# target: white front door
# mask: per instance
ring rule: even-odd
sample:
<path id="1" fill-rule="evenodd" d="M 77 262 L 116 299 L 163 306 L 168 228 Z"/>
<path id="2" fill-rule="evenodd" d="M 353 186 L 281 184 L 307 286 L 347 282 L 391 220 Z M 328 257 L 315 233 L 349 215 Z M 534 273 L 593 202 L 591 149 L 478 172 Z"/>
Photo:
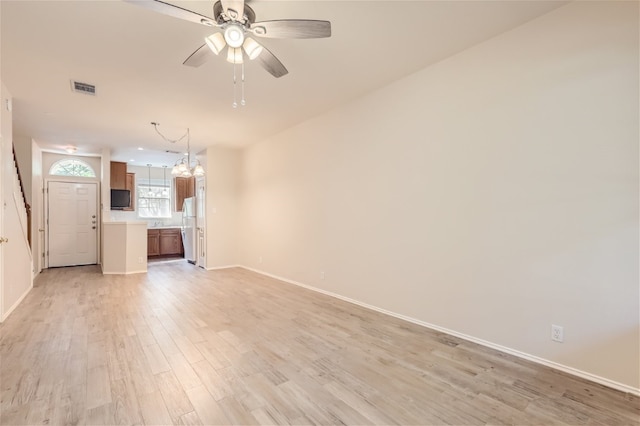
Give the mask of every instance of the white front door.
<path id="1" fill-rule="evenodd" d="M 205 215 L 206 209 L 205 186 L 205 178 L 199 177 L 196 181 L 196 201 L 197 199 L 196 208 L 196 257 L 197 265 L 203 268 L 206 268 L 206 250 Z"/>
<path id="2" fill-rule="evenodd" d="M 52 182 L 48 183 L 48 237 L 49 267 L 97 264 L 97 183 Z"/>

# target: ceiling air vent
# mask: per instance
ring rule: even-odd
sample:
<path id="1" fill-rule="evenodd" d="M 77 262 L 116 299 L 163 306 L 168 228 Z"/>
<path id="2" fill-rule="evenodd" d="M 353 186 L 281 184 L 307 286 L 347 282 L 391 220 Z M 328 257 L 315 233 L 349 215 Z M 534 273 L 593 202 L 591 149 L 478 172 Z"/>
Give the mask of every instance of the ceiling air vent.
<path id="1" fill-rule="evenodd" d="M 76 92 L 85 94 L 94 95 L 96 94 L 96 87 L 93 85 L 72 80 L 71 82 L 72 90 Z"/>
<path id="2" fill-rule="evenodd" d="M 169 150 L 165 150 L 166 153 L 176 154 L 180 154 L 180 152 L 176 151 Z"/>

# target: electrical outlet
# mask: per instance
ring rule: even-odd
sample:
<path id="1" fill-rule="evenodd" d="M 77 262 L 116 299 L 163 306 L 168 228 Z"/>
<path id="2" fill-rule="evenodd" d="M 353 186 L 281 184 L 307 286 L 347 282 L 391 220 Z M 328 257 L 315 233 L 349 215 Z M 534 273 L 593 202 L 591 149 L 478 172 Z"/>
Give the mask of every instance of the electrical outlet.
<path id="1" fill-rule="evenodd" d="M 323 280 L 325 279 L 325 273 L 326 272 L 322 271 L 320 273 L 320 279 Z"/>
<path id="2" fill-rule="evenodd" d="M 263 260 L 262 256 L 259 256 L 258 263 L 261 264 L 262 264 Z"/>
<path id="3" fill-rule="evenodd" d="M 564 338 L 563 326 L 560 326 L 552 324 L 551 329 L 551 339 L 554 341 L 559 342 L 563 342 Z"/>
<path id="4" fill-rule="evenodd" d="M 143 257 L 139 257 L 138 259 L 138 263 L 140 264 L 144 263 L 144 259 Z"/>

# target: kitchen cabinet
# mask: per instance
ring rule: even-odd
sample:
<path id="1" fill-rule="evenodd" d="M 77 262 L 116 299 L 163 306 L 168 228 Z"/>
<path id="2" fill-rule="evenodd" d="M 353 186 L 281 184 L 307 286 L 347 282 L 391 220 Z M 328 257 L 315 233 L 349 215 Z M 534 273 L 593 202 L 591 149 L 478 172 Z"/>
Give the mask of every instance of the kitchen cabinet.
<path id="1" fill-rule="evenodd" d="M 147 233 L 148 235 L 148 244 L 147 242 L 148 257 L 160 255 L 159 234 L 160 229 L 148 229 Z"/>
<path id="2" fill-rule="evenodd" d="M 123 209 L 123 210 L 128 211 L 134 211 L 135 209 L 135 173 L 126 173 L 125 185 L 125 189 L 126 189 L 130 191 L 130 203 L 129 207 Z"/>
<path id="3" fill-rule="evenodd" d="M 176 199 L 175 212 L 181 212 L 183 204 L 184 199 L 195 196 L 195 178 L 193 177 L 186 178 L 182 177 L 175 177 L 175 191 Z"/>
<path id="4" fill-rule="evenodd" d="M 123 162 L 110 162 L 110 183 L 111 189 L 126 189 L 127 169 L 127 164 Z"/>
<path id="5" fill-rule="evenodd" d="M 178 228 L 165 228 L 161 229 L 148 229 L 148 257 L 157 256 L 181 256 L 183 253 L 183 249 L 181 237 L 181 230 Z"/>
<path id="6" fill-rule="evenodd" d="M 180 229 L 176 228 L 171 229 L 161 229 L 159 238 L 160 252 L 161 255 L 178 255 L 182 254 L 182 249 L 181 234 Z"/>

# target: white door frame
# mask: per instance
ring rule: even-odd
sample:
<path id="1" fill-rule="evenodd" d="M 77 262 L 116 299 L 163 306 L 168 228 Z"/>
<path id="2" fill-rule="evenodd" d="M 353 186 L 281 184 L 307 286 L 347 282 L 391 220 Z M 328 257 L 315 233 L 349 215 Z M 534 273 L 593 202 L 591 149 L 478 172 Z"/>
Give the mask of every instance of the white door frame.
<path id="1" fill-rule="evenodd" d="M 38 248 L 40 252 L 36 255 L 40 257 L 38 263 L 39 267 L 38 274 L 44 269 L 46 268 L 46 241 L 47 229 L 45 225 L 46 224 L 45 213 L 47 206 L 48 199 L 45 193 L 47 184 L 44 179 L 40 178 L 41 185 L 41 189 L 39 210 L 38 225 Z"/>
<path id="2" fill-rule="evenodd" d="M 206 180 L 203 176 L 196 178 L 196 186 L 195 190 L 197 203 L 196 204 L 196 261 L 196 265 L 202 268 L 206 269 L 206 256 L 207 252 L 206 247 L 206 189 L 205 184 Z"/>
<path id="3" fill-rule="evenodd" d="M 101 191 L 100 181 L 96 179 L 83 179 L 75 177 L 54 176 L 54 177 L 45 178 L 43 190 L 44 194 L 43 214 L 44 232 L 44 245 L 46 254 L 44 258 L 43 269 L 49 268 L 49 196 L 48 191 L 50 182 L 76 183 L 79 184 L 96 184 L 96 257 L 96 263 L 100 265 L 100 247 L 101 247 L 99 227 L 101 223 L 100 211 L 101 195 L 100 197 Z"/>

